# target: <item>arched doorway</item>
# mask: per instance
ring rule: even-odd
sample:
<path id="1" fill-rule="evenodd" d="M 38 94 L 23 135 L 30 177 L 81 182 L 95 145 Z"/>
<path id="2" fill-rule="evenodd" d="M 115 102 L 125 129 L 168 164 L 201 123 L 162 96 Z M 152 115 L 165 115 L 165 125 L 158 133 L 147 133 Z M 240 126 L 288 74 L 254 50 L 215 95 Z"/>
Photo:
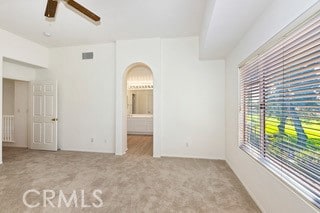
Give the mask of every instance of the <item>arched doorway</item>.
<path id="1" fill-rule="evenodd" d="M 153 75 L 153 157 L 161 157 L 161 134 L 160 136 L 161 128 L 161 117 L 160 110 L 161 102 L 160 104 L 161 91 L 160 87 L 161 77 L 159 69 L 158 70 L 156 65 L 155 70 L 150 66 L 145 63 L 135 62 L 130 64 L 122 69 L 119 66 L 119 70 L 116 75 L 116 119 L 115 121 L 116 127 L 115 155 L 124 155 L 127 151 L 127 90 L 127 79 L 126 81 L 127 74 L 132 68 L 140 65 L 148 67 L 151 71 Z"/>
<path id="2" fill-rule="evenodd" d="M 144 64 L 140 63 L 132 66 L 127 70 L 126 75 L 126 107 L 127 129 L 127 154 L 133 155 L 146 156 L 153 156 L 153 74 L 150 68 Z"/>

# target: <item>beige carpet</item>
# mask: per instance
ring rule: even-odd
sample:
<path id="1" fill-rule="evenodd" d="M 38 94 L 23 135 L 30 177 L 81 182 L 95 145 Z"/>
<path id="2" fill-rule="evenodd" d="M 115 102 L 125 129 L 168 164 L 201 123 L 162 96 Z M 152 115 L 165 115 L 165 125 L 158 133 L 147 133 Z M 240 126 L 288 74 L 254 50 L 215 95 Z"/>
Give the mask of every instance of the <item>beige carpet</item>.
<path id="1" fill-rule="evenodd" d="M 146 156 L 127 155 L 122 157 L 106 154 L 70 152 L 61 151 L 57 152 L 34 151 L 22 149 L 4 148 L 4 164 L 0 166 L 0 212 L 118 212 L 229 212 L 235 213 L 246 212 L 260 212 L 241 184 L 224 161 L 189 159 L 167 158 L 156 159 Z M 51 189 L 58 193 L 62 189 L 64 194 L 70 196 L 73 190 L 77 190 L 77 196 L 81 194 L 81 189 L 85 190 L 85 203 L 90 204 L 98 202 L 92 195 L 92 191 L 96 189 L 102 189 L 103 208 L 76 208 L 74 203 L 72 208 L 54 208 L 45 208 L 41 207 L 30 209 L 24 206 L 22 199 L 24 192 L 30 189 L 35 189 L 39 191 L 46 189 Z M 41 195 L 31 194 L 26 199 L 29 204 L 43 204 Z M 53 205 L 58 205 L 58 199 L 56 196 L 53 200 Z"/>

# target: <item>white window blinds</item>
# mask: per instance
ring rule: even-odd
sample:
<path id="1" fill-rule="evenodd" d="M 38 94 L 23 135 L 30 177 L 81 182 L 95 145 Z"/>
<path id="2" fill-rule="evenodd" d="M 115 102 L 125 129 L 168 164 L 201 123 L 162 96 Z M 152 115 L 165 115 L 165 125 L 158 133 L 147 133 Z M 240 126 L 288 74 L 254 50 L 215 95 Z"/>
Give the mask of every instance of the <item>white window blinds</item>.
<path id="1" fill-rule="evenodd" d="M 250 61 L 240 68 L 240 88 L 241 104 L 240 127 L 240 139 L 243 148 L 283 179 L 300 192 L 317 206 L 320 207 L 320 82 L 320 17 L 313 19 L 302 27 L 292 33 L 267 51 Z"/>

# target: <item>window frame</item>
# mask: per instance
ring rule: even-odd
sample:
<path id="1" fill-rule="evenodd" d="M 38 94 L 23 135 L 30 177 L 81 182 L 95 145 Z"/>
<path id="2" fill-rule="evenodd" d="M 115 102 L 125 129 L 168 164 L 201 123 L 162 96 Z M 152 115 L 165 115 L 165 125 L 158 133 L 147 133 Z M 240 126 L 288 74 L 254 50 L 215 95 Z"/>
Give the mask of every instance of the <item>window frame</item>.
<path id="1" fill-rule="evenodd" d="M 245 117 L 244 106 L 242 106 L 241 81 L 241 67 L 257 58 L 262 54 L 281 42 L 289 35 L 295 32 L 300 27 L 317 17 L 320 17 L 320 4 L 317 4 L 316 6 L 308 10 L 306 13 L 289 25 L 274 37 L 244 60 L 238 67 L 238 105 L 239 109 L 238 120 L 238 142 L 239 148 L 247 154 L 253 159 L 265 168 L 268 172 L 274 176 L 284 184 L 295 192 L 300 195 L 300 197 L 320 210 L 320 205 L 319 198 L 313 194 L 302 185 L 304 184 L 288 174 L 290 169 L 284 169 L 276 168 L 282 163 L 275 163 L 275 160 L 269 159 L 264 156 L 265 150 L 258 153 L 249 148 L 248 146 L 243 143 L 245 132 L 245 124 L 246 120 Z M 265 122 L 266 116 L 265 109 L 260 109 L 260 115 L 264 121 L 262 125 L 260 122 L 260 127 L 263 132 L 261 135 L 265 136 Z M 263 108 L 263 104 L 265 101 L 265 96 L 261 95 L 260 106 Z M 260 146 L 265 147 L 266 140 L 260 140 Z M 260 94 L 263 89 L 259 88 Z M 284 163 L 283 166 L 288 167 Z"/>

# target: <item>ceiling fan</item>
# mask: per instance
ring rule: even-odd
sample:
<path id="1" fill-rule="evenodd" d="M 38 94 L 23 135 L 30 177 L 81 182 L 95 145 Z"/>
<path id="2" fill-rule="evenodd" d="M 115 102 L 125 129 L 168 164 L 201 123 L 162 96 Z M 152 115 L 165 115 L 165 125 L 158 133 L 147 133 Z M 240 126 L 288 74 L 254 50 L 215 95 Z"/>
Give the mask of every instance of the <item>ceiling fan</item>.
<path id="1" fill-rule="evenodd" d="M 91 19 L 96 22 L 98 22 L 100 21 L 100 17 L 95 14 L 78 3 L 73 0 L 64 0 L 68 5 L 72 7 L 78 11 Z M 45 12 L 45 16 L 49 18 L 54 18 L 57 9 L 58 1 L 60 0 L 48 0 Z"/>

